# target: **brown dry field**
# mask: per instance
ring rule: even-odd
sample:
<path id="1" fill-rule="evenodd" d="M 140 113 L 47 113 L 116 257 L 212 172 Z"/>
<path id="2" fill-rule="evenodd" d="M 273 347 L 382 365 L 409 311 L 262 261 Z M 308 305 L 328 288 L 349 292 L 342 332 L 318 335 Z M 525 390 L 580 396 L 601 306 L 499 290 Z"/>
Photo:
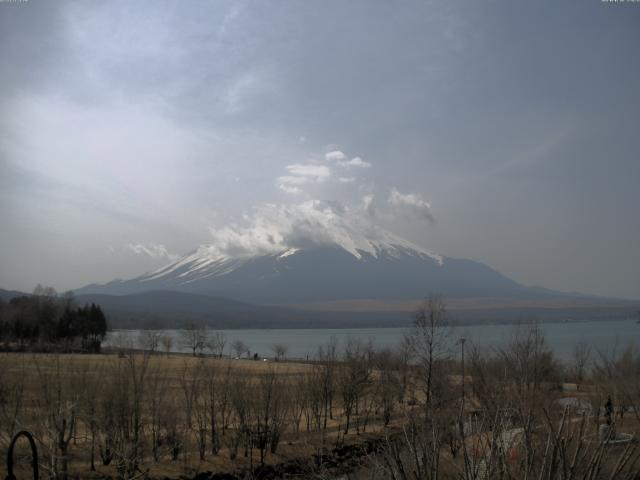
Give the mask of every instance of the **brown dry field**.
<path id="1" fill-rule="evenodd" d="M 20 414 L 24 421 L 18 426 L 28 430 L 38 430 L 33 423 L 38 406 L 38 399 L 43 393 L 40 378 L 56 374 L 59 366 L 64 381 L 80 392 L 91 387 L 91 382 L 106 382 L 109 377 L 102 377 L 102 373 L 127 360 L 114 353 L 96 355 L 78 354 L 63 355 L 23 353 L 0 353 L 0 381 L 10 384 L 19 380 L 24 380 L 24 399 Z M 230 368 L 233 375 L 243 376 L 252 383 L 264 373 L 275 372 L 283 381 L 283 388 L 288 388 L 296 377 L 314 370 L 311 363 L 220 359 L 196 357 L 183 354 L 160 354 L 149 357 L 149 372 L 151 376 L 160 372 L 169 380 L 162 394 L 173 399 L 171 403 L 179 408 L 182 400 L 181 380 L 200 363 L 224 373 Z M 196 437 L 192 436 L 178 460 L 172 461 L 166 453 L 157 464 L 152 461 L 149 446 L 145 447 L 145 460 L 143 468 L 151 478 L 177 478 L 182 475 L 194 475 L 200 472 L 236 472 L 245 470 L 251 465 L 256 466 L 259 462 L 258 452 L 254 451 L 253 458 L 244 456 L 241 448 L 236 459 L 230 460 L 228 448 L 223 446 L 219 453 L 213 457 L 208 451 L 205 460 L 200 460 L 197 452 Z M 300 435 L 296 435 L 292 428 L 286 428 L 276 454 L 267 454 L 266 464 L 275 464 L 297 458 L 309 459 L 311 455 L 318 453 L 322 440 L 317 432 L 306 432 L 304 417 L 300 429 Z M 70 471 L 79 478 L 96 478 L 107 475 L 116 476 L 114 466 L 103 466 L 97 455 L 96 462 L 97 472 L 90 472 L 86 431 L 82 425 L 77 430 L 78 441 L 73 441 L 70 450 L 71 454 Z M 340 430 L 344 420 L 337 404 L 334 408 L 334 419 L 329 421 L 324 444 L 329 450 L 340 440 L 346 443 L 359 443 L 374 436 L 380 437 L 383 430 L 379 415 L 373 415 L 365 433 L 356 433 L 355 428 L 345 437 Z M 633 413 L 629 413 L 622 419 L 616 419 L 619 431 L 639 435 L 640 423 Z M 398 405 L 391 424 L 392 431 L 399 427 L 411 407 Z M 444 470 L 454 470 L 458 468 L 445 450 L 442 458 Z M 6 458 L 7 438 L 1 431 L 0 438 L 0 458 Z M 557 395 L 588 397 L 594 395 L 584 391 Z M 450 379 L 452 385 L 458 386 L 462 377 L 453 375 Z M 4 478 L 6 472 L 3 461 L 0 470 L 0 478 Z M 26 470 L 22 468 L 23 478 L 30 478 Z M 138 352 L 135 358 L 142 359 L 144 355 Z M 472 383 L 472 377 L 465 377 L 466 382 Z M 596 426 L 589 426 L 595 435 Z M 473 399 L 468 398 L 470 405 L 475 403 Z"/>
<path id="2" fill-rule="evenodd" d="M 254 374 L 267 371 L 273 368 L 277 373 L 288 374 L 303 373 L 311 368 L 310 363 L 302 363 L 285 361 L 277 362 L 247 359 L 233 360 L 226 358 L 219 359 L 211 357 L 195 357 L 185 354 L 172 353 L 168 354 L 155 354 L 150 357 L 154 363 L 162 369 L 177 375 L 186 365 L 192 365 L 203 359 L 213 365 L 225 367 L 229 365 L 241 372 L 245 372 Z M 61 354 L 33 353 L 0 353 L 0 364 L 5 372 L 14 374 L 22 369 L 22 366 L 26 366 L 28 371 L 36 368 L 36 362 L 40 361 L 42 367 L 54 361 Z M 107 365 L 117 359 L 118 355 L 114 353 L 105 353 L 103 354 L 63 354 L 65 365 L 75 368 L 89 368 L 98 371 L 100 366 Z M 141 355 L 140 351 L 135 353 L 137 355 Z"/>
<path id="3" fill-rule="evenodd" d="M 63 378 L 78 391 L 90 387 L 90 382 L 100 382 L 102 373 L 125 359 L 114 353 L 93 354 L 0 353 L 0 381 L 10 383 L 20 379 L 24 380 L 24 398 L 20 416 L 26 420 L 20 423 L 19 429 L 36 430 L 29 418 L 34 418 L 38 408 L 38 399 L 43 392 L 40 380 L 41 376 L 55 375 L 59 367 Z M 181 378 L 201 361 L 208 367 L 216 367 L 222 372 L 230 368 L 233 375 L 248 376 L 250 382 L 259 378 L 262 373 L 273 371 L 285 381 L 312 370 L 312 364 L 284 361 L 256 361 L 248 359 L 234 360 L 226 358 L 196 357 L 183 354 L 157 354 L 149 357 L 149 372 L 161 372 L 169 381 L 162 394 L 175 398 L 175 404 L 179 405 L 183 395 L 180 383 Z M 229 459 L 228 449 L 224 447 L 214 457 L 208 451 L 205 461 L 199 459 L 195 436 L 185 448 L 185 454 L 173 462 L 167 454 L 157 463 L 152 462 L 150 448 L 146 448 L 144 469 L 151 478 L 177 478 L 181 475 L 193 475 L 203 471 L 222 472 L 237 472 L 259 464 L 259 453 L 254 449 L 253 458 L 245 457 L 241 448 L 234 460 Z M 317 432 L 306 432 L 304 417 L 300 426 L 300 434 L 296 435 L 292 428 L 287 428 L 281 440 L 276 454 L 268 453 L 265 464 L 275 464 L 297 458 L 308 458 L 318 451 L 322 439 Z M 78 439 L 71 444 L 70 472 L 80 478 L 96 478 L 108 475 L 115 476 L 115 467 L 103 466 L 96 453 L 96 472 L 89 471 L 89 449 L 87 441 L 88 433 L 80 423 L 77 432 Z M 342 419 L 338 409 L 334 407 L 334 419 L 329 421 L 324 443 L 330 450 L 339 438 L 346 443 L 358 443 L 383 430 L 377 415 L 367 426 L 366 432 L 357 434 L 354 428 L 346 437 L 341 431 Z M 0 436 L 0 455 L 6 459 L 7 439 L 5 434 Z M 2 479 L 7 472 L 3 461 L 0 470 Z M 27 451 L 26 441 L 20 450 Z M 22 467 L 24 478 L 30 478 Z M 136 356 L 141 358 L 143 354 L 137 351 Z M 25 456 L 22 463 L 29 463 Z"/>

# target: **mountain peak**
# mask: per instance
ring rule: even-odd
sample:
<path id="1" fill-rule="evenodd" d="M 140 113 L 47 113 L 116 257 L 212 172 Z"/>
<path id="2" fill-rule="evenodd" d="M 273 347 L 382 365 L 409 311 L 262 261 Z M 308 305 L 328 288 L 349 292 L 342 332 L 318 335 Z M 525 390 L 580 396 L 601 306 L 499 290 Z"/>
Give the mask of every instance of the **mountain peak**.
<path id="1" fill-rule="evenodd" d="M 212 240 L 177 260 L 155 271 L 121 283 L 83 289 L 84 292 L 122 294 L 152 290 L 172 290 L 221 296 L 249 302 L 267 304 L 290 304 L 347 299 L 416 299 L 435 292 L 450 296 L 496 297 L 522 294 L 526 289 L 487 266 L 468 260 L 445 259 L 377 225 L 361 210 L 347 208 L 332 202 L 308 201 L 298 205 L 267 205 L 257 210 L 252 217 L 246 218 L 247 226 L 233 225 L 211 230 Z"/>
<path id="2" fill-rule="evenodd" d="M 155 271 L 139 277 L 141 281 L 154 280 L 179 271 L 179 277 L 187 281 L 193 277 L 224 275 L 244 264 L 251 259 L 267 256 L 283 259 L 307 251 L 323 247 L 337 247 L 347 252 L 360 261 L 365 255 L 377 258 L 381 255 L 396 257 L 406 254 L 432 259 L 440 265 L 444 261 L 441 257 L 377 225 L 356 210 L 347 209 L 336 202 L 322 202 L 313 200 L 297 205 L 280 206 L 268 205 L 258 210 L 247 227 L 231 226 L 210 230 L 214 241 L 200 247 L 177 260 Z"/>

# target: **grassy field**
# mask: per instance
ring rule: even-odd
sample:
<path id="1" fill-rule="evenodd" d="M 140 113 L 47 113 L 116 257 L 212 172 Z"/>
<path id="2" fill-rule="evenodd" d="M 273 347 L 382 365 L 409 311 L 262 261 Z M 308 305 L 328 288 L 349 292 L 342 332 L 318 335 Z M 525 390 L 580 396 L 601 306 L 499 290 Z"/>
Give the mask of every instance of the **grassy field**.
<path id="1" fill-rule="evenodd" d="M 300 457 L 309 457 L 320 450 L 345 441 L 345 418 L 335 390 L 325 428 L 322 405 L 300 405 L 309 401 L 315 377 L 321 375 L 317 366 L 307 363 L 202 358 L 179 354 L 146 356 L 142 354 L 60 355 L 54 354 L 0 353 L 0 380 L 4 400 L 0 430 L 0 453 L 4 457 L 11 432 L 26 429 L 37 436 L 44 469 L 59 469 L 64 457 L 68 471 L 83 478 L 117 474 L 116 461 L 104 466 L 98 451 L 107 449 L 108 436 L 124 437 L 122 449 L 137 435 L 139 464 L 136 468 L 152 477 L 173 477 L 205 471 L 240 471 L 261 463 L 258 449 L 245 439 L 238 439 L 239 430 L 260 424 L 259 416 L 266 414 L 262 408 L 268 393 L 278 405 L 265 406 L 274 410 L 280 437 L 274 454 L 268 447 L 264 461 L 273 464 Z M 369 433 L 382 431 L 380 414 L 375 412 L 372 390 L 365 394 L 372 398 L 365 402 L 363 390 L 359 408 L 367 408 L 367 425 L 362 425 L 363 411 L 352 414 L 350 432 L 346 436 L 347 443 L 359 441 L 364 430 Z M 210 430 L 212 414 L 219 428 L 218 451 L 212 455 Z M 56 443 L 61 431 L 69 443 L 62 451 Z M 264 378 L 269 378 L 273 388 L 267 392 Z M 95 472 L 90 470 L 93 443 Z M 205 451 L 203 456 L 199 451 L 201 435 Z M 174 455 L 171 447 L 179 443 L 179 452 Z M 114 411 L 117 418 L 123 425 L 114 426 Z M 181 438 L 167 443 L 174 433 Z M 115 453 L 128 459 L 127 452 Z M 60 427 L 63 421 L 67 422 L 66 430 Z M 155 458 L 152 452 L 154 444 L 157 450 Z"/>

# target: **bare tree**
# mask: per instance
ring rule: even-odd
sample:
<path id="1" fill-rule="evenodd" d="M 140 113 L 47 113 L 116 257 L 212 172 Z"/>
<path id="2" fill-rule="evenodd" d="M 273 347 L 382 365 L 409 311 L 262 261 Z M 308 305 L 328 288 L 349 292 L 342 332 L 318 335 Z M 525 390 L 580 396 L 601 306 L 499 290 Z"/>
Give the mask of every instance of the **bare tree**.
<path id="1" fill-rule="evenodd" d="M 127 394 L 130 414 L 129 421 L 122 424 L 121 427 L 125 444 L 125 448 L 120 453 L 124 461 L 125 471 L 129 479 L 138 473 L 139 466 L 143 459 L 144 429 L 144 424 L 143 407 L 146 401 L 146 378 L 148 369 L 149 359 L 145 356 L 141 359 L 135 355 L 131 355 L 127 360 L 125 367 L 125 371 L 128 378 L 128 389 Z"/>
<path id="2" fill-rule="evenodd" d="M 126 353 L 134 349 L 134 342 L 131 336 L 127 332 L 123 331 L 115 331 L 110 335 L 109 340 L 110 345 L 117 351 L 119 356 L 125 356 Z"/>
<path id="3" fill-rule="evenodd" d="M 245 353 L 249 352 L 249 349 L 247 345 L 241 340 L 236 340 L 232 342 L 231 347 L 237 358 L 241 358 Z"/>
<path id="4" fill-rule="evenodd" d="M 394 352 L 389 350 L 383 350 L 375 354 L 373 367 L 377 372 L 377 376 L 373 393 L 378 407 L 382 412 L 383 426 L 388 426 L 391 420 L 392 414 L 397 403 L 402 397 L 402 363 Z"/>
<path id="5" fill-rule="evenodd" d="M 425 415 L 428 417 L 433 398 L 433 387 L 437 369 L 445 359 L 449 358 L 451 345 L 450 328 L 444 300 L 441 296 L 433 295 L 426 299 L 420 306 L 415 314 L 413 330 L 407 339 L 420 369 L 424 396 Z"/>
<path id="6" fill-rule="evenodd" d="M 358 411 L 359 402 L 370 379 L 371 370 L 366 347 L 362 342 L 356 339 L 349 339 L 346 346 L 342 361 L 338 370 L 338 380 L 340 392 L 342 397 L 345 420 L 344 435 L 348 434 L 353 413 Z"/>
<path id="7" fill-rule="evenodd" d="M 150 354 L 154 354 L 158 350 L 160 345 L 161 335 L 159 332 L 150 330 L 143 330 L 139 332 L 137 342 L 138 340 L 138 345 L 141 349 Z"/>
<path id="8" fill-rule="evenodd" d="M 209 440 L 211 452 L 213 455 L 217 454 L 220 448 L 220 425 L 224 423 L 224 409 L 220 408 L 221 399 L 226 393 L 222 391 L 226 388 L 226 384 L 216 364 L 212 365 L 207 365 L 203 370 L 203 379 L 205 392 L 203 406 L 205 422 L 208 422 L 210 440 Z"/>
<path id="9" fill-rule="evenodd" d="M 169 379 L 165 370 L 160 364 L 156 363 L 150 368 L 148 392 L 149 393 L 148 400 L 145 405 L 146 409 L 146 417 L 148 421 L 150 432 L 151 450 L 154 461 L 159 462 L 161 453 L 161 447 L 163 443 L 163 418 L 164 414 L 168 409 L 168 401 L 166 393 L 169 383 Z"/>
<path id="10" fill-rule="evenodd" d="M 551 379 L 559 371 L 559 365 L 547 343 L 543 330 L 538 323 L 533 322 L 519 327 L 515 331 L 512 339 L 506 348 L 500 350 L 507 371 L 514 383 L 521 399 L 529 398 L 525 393 L 540 390 L 541 383 L 544 378 Z"/>
<path id="11" fill-rule="evenodd" d="M 288 386 L 290 389 L 290 400 L 289 409 L 292 422 L 296 436 L 298 436 L 300 429 L 300 424 L 303 414 L 308 408 L 309 398 L 308 381 L 307 377 L 311 374 L 306 373 L 302 373 L 295 376 Z"/>
<path id="12" fill-rule="evenodd" d="M 222 358 L 227 341 L 226 336 L 223 332 L 216 331 L 207 335 L 206 346 L 213 356 L 217 358 Z"/>
<path id="13" fill-rule="evenodd" d="M 168 335 L 164 335 L 160 338 L 160 342 L 164 351 L 167 356 L 169 355 L 172 349 L 173 345 L 173 337 L 172 337 Z"/>
<path id="14" fill-rule="evenodd" d="M 618 405 L 617 414 L 622 416 L 627 408 L 633 412 L 639 422 L 640 420 L 640 370 L 640 352 L 634 345 L 630 345 L 619 353 L 616 347 L 612 352 L 598 352 L 598 357 L 594 362 L 593 375 L 601 391 L 602 397 L 611 397 L 614 404 Z"/>
<path id="15" fill-rule="evenodd" d="M 166 399 L 166 407 L 160 411 L 160 423 L 161 427 L 162 443 L 167 449 L 171 460 L 176 461 L 185 448 L 185 419 L 181 412 L 180 398 L 177 396 L 171 396 Z"/>
<path id="16" fill-rule="evenodd" d="M 276 453 L 286 418 L 287 413 L 282 381 L 271 367 L 267 372 L 260 375 L 259 383 L 251 396 L 249 433 L 251 443 L 250 448 L 257 447 L 260 455 L 260 463 L 263 465 L 267 452 Z"/>
<path id="17" fill-rule="evenodd" d="M 272 350 L 274 354 L 274 356 L 277 362 L 278 361 L 282 360 L 286 357 L 288 350 L 288 346 L 285 344 L 281 343 L 277 343 L 277 344 L 272 345 Z"/>
<path id="18" fill-rule="evenodd" d="M 248 380 L 245 375 L 234 375 L 230 380 L 229 387 L 230 399 L 230 405 L 233 410 L 235 420 L 234 427 L 228 440 L 229 457 L 232 461 L 236 458 L 240 444 L 244 441 L 245 447 L 245 457 L 249 454 L 249 431 L 250 402 L 251 394 Z"/>
<path id="19" fill-rule="evenodd" d="M 199 362 L 194 365 L 190 362 L 185 360 L 180 373 L 179 381 L 182 392 L 183 408 L 186 419 L 186 428 L 191 429 L 192 427 L 193 411 L 196 398 L 199 393 L 202 370 L 202 366 Z"/>
<path id="20" fill-rule="evenodd" d="M 193 324 L 187 324 L 184 329 L 181 330 L 181 346 L 192 351 L 193 356 L 195 356 L 206 348 L 207 336 L 206 327 Z"/>
<path id="21" fill-rule="evenodd" d="M 83 393 L 80 400 L 80 417 L 88 429 L 90 437 L 90 445 L 89 449 L 90 453 L 90 470 L 95 472 L 95 458 L 98 434 L 99 434 L 98 427 L 99 402 L 102 397 L 102 393 L 104 378 L 103 379 L 104 369 L 101 363 L 95 370 L 89 371 L 87 370 L 84 375 L 77 379 L 82 384 L 75 387 L 81 389 Z"/>
<path id="22" fill-rule="evenodd" d="M 573 360 L 576 379 L 579 381 L 583 381 L 586 367 L 591 357 L 591 346 L 584 341 L 580 341 L 574 345 L 573 352 Z"/>
<path id="23" fill-rule="evenodd" d="M 41 430 L 40 434 L 41 442 L 45 447 L 45 456 L 48 460 L 47 468 L 53 478 L 59 478 L 63 480 L 67 480 L 69 476 L 70 447 L 75 431 L 79 407 L 79 390 L 74 391 L 67 378 L 62 373 L 69 365 L 63 365 L 60 355 L 54 355 L 52 368 L 45 367 L 37 356 L 33 356 L 38 374 L 38 381 L 41 388 L 40 394 L 36 398 L 37 405 L 46 415 L 43 422 L 40 426 Z"/>
<path id="24" fill-rule="evenodd" d="M 0 368 L 0 443 L 8 444 L 14 434 L 18 431 L 20 423 L 20 416 L 23 411 L 23 405 L 25 397 L 25 385 L 27 377 L 26 364 L 23 358 L 17 370 L 17 375 L 10 377 L 4 368 Z"/>
<path id="25" fill-rule="evenodd" d="M 235 372 L 232 369 L 231 363 L 228 363 L 223 374 L 220 375 L 220 387 L 216 396 L 217 410 L 219 413 L 220 424 L 222 437 L 224 436 L 230 421 L 231 414 L 230 399 L 230 394 L 232 378 Z"/>
<path id="26" fill-rule="evenodd" d="M 104 395 L 101 405 L 100 422 L 101 438 L 101 456 L 104 464 L 108 466 L 114 459 L 118 475 L 122 478 L 131 478 L 139 474 L 139 468 L 143 460 L 144 434 L 145 423 L 144 408 L 147 400 L 146 383 L 149 361 L 149 356 L 132 354 L 125 358 L 116 358 L 106 373 Z"/>
<path id="27" fill-rule="evenodd" d="M 195 368 L 193 368 L 196 379 L 193 383 L 193 411 L 195 420 L 194 429 L 196 435 L 199 458 L 201 461 L 205 459 L 208 436 L 210 405 L 210 397 L 207 382 L 207 372 L 209 365 L 205 364 L 206 359 L 202 359 Z"/>
<path id="28" fill-rule="evenodd" d="M 326 404 L 327 388 L 325 384 L 326 380 L 326 373 L 321 366 L 314 365 L 313 371 L 308 374 L 303 376 L 304 386 L 306 398 L 306 408 L 304 408 L 306 419 L 306 428 L 308 433 L 311 429 L 319 431 L 323 428 L 323 414 L 326 410 Z"/>

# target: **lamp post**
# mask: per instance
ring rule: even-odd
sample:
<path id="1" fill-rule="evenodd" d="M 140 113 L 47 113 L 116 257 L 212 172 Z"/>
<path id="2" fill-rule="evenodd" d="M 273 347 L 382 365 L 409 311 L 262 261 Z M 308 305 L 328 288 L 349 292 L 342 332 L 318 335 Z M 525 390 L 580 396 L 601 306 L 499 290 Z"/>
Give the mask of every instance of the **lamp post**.
<path id="1" fill-rule="evenodd" d="M 461 346 L 461 356 L 462 378 L 461 386 L 462 390 L 462 404 L 464 407 L 465 393 L 465 373 L 464 352 L 464 347 L 466 340 L 466 338 L 462 337 L 458 340 Z"/>
<path id="2" fill-rule="evenodd" d="M 464 357 L 464 347 L 466 339 L 462 336 L 459 341 L 461 348 L 461 356 L 462 378 L 461 384 L 462 392 L 458 422 L 461 438 L 462 436 L 462 445 L 464 453 L 465 461 L 466 464 L 467 458 L 465 439 L 465 424 L 464 420 L 465 396 L 465 380 Z"/>

